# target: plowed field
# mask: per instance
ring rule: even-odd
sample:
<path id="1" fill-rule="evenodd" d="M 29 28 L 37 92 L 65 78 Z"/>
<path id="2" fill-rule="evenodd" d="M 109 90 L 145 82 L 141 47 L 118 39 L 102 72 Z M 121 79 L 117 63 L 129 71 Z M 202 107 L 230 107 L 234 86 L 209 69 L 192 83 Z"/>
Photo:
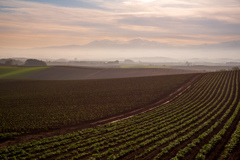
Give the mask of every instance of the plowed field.
<path id="1" fill-rule="evenodd" d="M 116 79 L 84 80 L 64 80 L 60 81 L 50 80 L 0 80 L 0 116 L 0 133 L 5 134 L 15 132 L 37 132 L 62 127 L 95 122 L 97 120 L 104 120 L 120 114 L 124 114 L 137 109 L 146 109 L 152 106 L 153 104 L 166 97 L 177 89 L 182 88 L 183 84 L 191 82 L 196 76 L 200 77 L 196 74 L 187 74 L 185 75 L 176 75 L 149 77 L 127 78 Z"/>
<path id="2" fill-rule="evenodd" d="M 89 79 L 101 79 L 118 78 L 137 77 L 150 76 L 169 75 L 182 74 L 199 73 L 199 71 L 175 69 L 165 68 L 101 68 L 73 67 L 61 66 L 57 66 L 55 67 L 51 67 L 33 74 L 25 78 L 32 79 L 37 79 L 58 80 L 68 80 Z"/>

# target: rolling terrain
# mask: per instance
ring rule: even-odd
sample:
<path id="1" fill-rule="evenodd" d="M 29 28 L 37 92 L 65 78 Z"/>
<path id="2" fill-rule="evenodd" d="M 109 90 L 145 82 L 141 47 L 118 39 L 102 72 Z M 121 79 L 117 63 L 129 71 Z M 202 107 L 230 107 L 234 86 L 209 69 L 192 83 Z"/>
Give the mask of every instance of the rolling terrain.
<path id="1" fill-rule="evenodd" d="M 25 78 L 32 79 L 38 79 L 59 80 L 68 80 L 89 79 L 101 79 L 118 78 L 137 77 L 150 76 L 169 75 L 178 74 L 182 74 L 199 73 L 199 71 L 182 70 L 178 69 L 162 68 L 105 68 L 77 67 L 59 66 L 55 66 L 38 72 L 27 77 Z"/>
<path id="2" fill-rule="evenodd" d="M 100 79 L 119 78 L 138 77 L 149 76 L 170 75 L 181 74 L 202 73 L 199 71 L 193 71 L 185 69 L 184 70 L 180 69 L 160 68 L 108 68 L 88 67 L 66 66 L 60 66 L 38 67 L 12 67 L 0 66 L 0 79 L 25 79 L 48 80 L 70 80 L 93 79 Z"/>
<path id="3" fill-rule="evenodd" d="M 0 85 L 1 119 L 0 126 L 2 135 L 10 135 L 8 133 L 35 132 L 72 125 L 90 122 L 129 112 L 141 108 L 146 108 L 166 97 L 180 87 L 197 76 L 197 74 L 185 74 L 180 75 L 159 76 L 147 77 L 130 78 L 112 79 L 84 80 L 10 80 L 0 80 Z"/>
<path id="4" fill-rule="evenodd" d="M 194 74 L 150 77 L 100 80 L 85 80 L 80 82 L 89 83 L 93 83 L 88 86 L 101 86 L 105 95 L 111 88 L 106 88 L 109 84 L 114 83 L 115 89 L 121 93 L 127 97 L 131 97 L 127 104 L 131 101 L 137 102 L 137 99 L 132 99 L 134 95 L 142 100 L 147 97 L 147 102 L 143 107 L 150 105 L 148 109 L 121 119 L 113 119 L 105 124 L 98 125 L 68 133 L 34 140 L 20 141 L 3 147 L 0 151 L 1 159 L 102 159 L 173 159 L 240 159 L 240 98 L 239 91 L 240 71 L 226 71 L 201 74 Z M 160 84 L 164 84 L 160 81 L 167 77 L 168 86 L 174 86 L 165 96 L 162 102 L 160 96 L 161 92 L 152 91 Z M 140 89 L 142 86 L 142 91 L 138 90 L 126 94 L 133 89 L 120 90 L 124 87 L 119 84 L 130 84 L 129 86 L 137 85 L 136 89 Z M 20 84 L 19 80 L 1 80 L 2 84 L 12 83 L 16 82 L 16 86 L 12 85 L 14 89 Z M 38 86 L 42 81 L 29 80 L 21 82 Z M 95 101 L 99 103 L 101 99 L 107 100 L 109 96 L 105 96 Z M 56 81 L 43 81 L 49 83 L 54 82 L 50 86 L 57 85 Z M 93 98 L 97 98 L 99 95 L 93 88 L 92 93 L 97 93 Z M 58 102 L 59 98 L 52 98 L 53 102 Z M 70 91 L 74 88 L 81 89 L 74 84 Z M 156 96 L 151 102 L 148 97 Z M 119 104 L 123 101 L 118 102 L 114 101 L 114 106 Z M 162 90 L 166 84 L 158 88 Z M 40 85 L 40 89 L 47 90 L 46 89 Z M 113 97 L 119 97 L 112 92 Z M 69 99 L 62 95 L 62 99 Z M 91 112 L 93 110 L 84 112 L 87 114 Z M 170 77 L 174 79 L 171 84 Z M 172 98 L 170 93 L 175 93 Z M 181 92 L 173 92 L 178 89 Z M 51 112 L 46 110 L 45 114 Z M 138 86 L 136 83 L 141 80 Z M 67 88 L 62 88 L 65 92 Z M 32 88 L 32 93 L 36 90 Z M 6 105 L 10 101 L 6 100 Z M 102 85 L 106 82 L 107 86 Z M 71 103 L 69 100 L 66 104 Z M 4 98 L 0 101 L 4 102 Z M 49 121 L 49 117 L 45 121 Z M 76 95 L 76 92 L 71 95 Z M 26 120 L 21 121 L 26 123 Z M 53 90 L 53 88 L 48 89 Z"/>
<path id="5" fill-rule="evenodd" d="M 30 75 L 31 75 L 42 70 L 49 68 L 50 67 L 12 67 L 0 66 L 0 79 L 23 79 L 29 76 Z"/>

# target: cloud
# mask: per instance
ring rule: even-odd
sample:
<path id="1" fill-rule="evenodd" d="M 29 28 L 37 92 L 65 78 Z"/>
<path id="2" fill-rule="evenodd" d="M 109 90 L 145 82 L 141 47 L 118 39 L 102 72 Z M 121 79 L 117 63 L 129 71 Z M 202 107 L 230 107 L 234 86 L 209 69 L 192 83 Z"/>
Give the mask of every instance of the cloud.
<path id="1" fill-rule="evenodd" d="M 56 6 L 64 7 L 75 8 L 81 8 L 96 9 L 103 10 L 105 9 L 93 3 L 89 3 L 88 1 L 80 0 L 66 0 L 68 1 L 64 0 L 20 0 L 22 1 L 31 2 L 35 2 L 43 4 L 50 4 Z"/>
<path id="2" fill-rule="evenodd" d="M 176 17 L 145 17 L 127 16 L 126 18 L 120 19 L 120 23 L 123 23 L 131 25 L 144 26 L 150 26 L 165 29 L 167 29 L 163 32 L 173 33 L 177 33 L 195 35 L 193 34 L 212 35 L 239 35 L 240 37 L 240 23 L 232 23 L 227 21 L 221 20 L 213 19 L 202 17 L 190 17 L 186 18 Z"/>
<path id="3" fill-rule="evenodd" d="M 170 8 L 199 8 L 199 6 L 198 5 L 190 4 L 164 4 L 166 5 L 162 5 L 161 7 Z"/>
<path id="4" fill-rule="evenodd" d="M 239 30 L 240 26 L 240 8 L 239 1 L 233 0 L 214 0 L 210 1 L 204 0 L 191 0 L 153 1 L 148 3 L 138 0 L 71 0 L 67 1 L 61 0 L 54 0 L 50 1 L 44 0 L 2 0 L 0 3 L 0 34 L 4 36 L 4 46 L 20 46 L 21 36 L 24 42 L 22 46 L 29 47 L 35 47 L 78 44 L 83 44 L 91 41 L 104 39 L 127 40 L 137 38 L 147 39 L 179 45 L 187 43 L 194 44 L 208 42 L 217 42 L 238 39 L 240 36 Z"/>

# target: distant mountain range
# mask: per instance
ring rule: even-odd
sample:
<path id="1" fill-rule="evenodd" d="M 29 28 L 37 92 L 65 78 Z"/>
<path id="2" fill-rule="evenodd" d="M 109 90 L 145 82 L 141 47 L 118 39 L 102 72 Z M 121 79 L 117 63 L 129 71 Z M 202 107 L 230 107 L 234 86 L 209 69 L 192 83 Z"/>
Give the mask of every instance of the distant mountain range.
<path id="1" fill-rule="evenodd" d="M 194 63 L 203 63 L 201 64 L 208 63 L 229 63 L 236 63 L 240 64 L 240 59 L 222 58 L 211 59 L 203 58 L 193 58 L 185 59 L 183 60 L 166 57 L 133 57 L 129 60 L 132 60 L 137 63 L 140 62 L 158 63 L 183 63 L 187 62 Z M 48 61 L 65 63 L 72 61 L 77 61 L 79 60 L 74 60 L 66 59 L 60 58 L 62 59 L 48 59 Z M 123 62 L 124 60 L 125 62 L 126 58 L 114 58 L 110 59 L 106 59 L 101 61 L 115 61 L 116 59 Z M 24 62 L 28 59 L 30 59 L 31 58 L 26 58 L 12 57 L 12 59 L 18 60 Z M 3 63 L 1 64 L 5 63 L 6 59 L 0 59 L 0 64 Z M 40 59 L 43 60 L 47 60 L 45 59 Z"/>
<path id="2" fill-rule="evenodd" d="M 214 44 L 191 45 L 181 46 L 174 46 L 166 43 L 162 43 L 154 41 L 150 41 L 141 39 L 135 39 L 128 41 L 110 40 L 107 39 L 103 40 L 96 40 L 84 45 L 73 45 L 59 46 L 55 46 L 39 48 L 33 48 L 36 49 L 84 49 L 99 49 L 97 48 L 106 49 L 114 49 L 118 48 L 127 49 L 240 49 L 240 40 L 236 41 L 231 41 Z"/>
<path id="3" fill-rule="evenodd" d="M 238 41 L 231 41 L 225 42 L 214 44 L 209 44 L 197 45 L 187 46 L 191 48 L 195 48 L 210 49 L 240 49 L 240 40 Z"/>
<path id="4" fill-rule="evenodd" d="M 166 43 L 160 43 L 155 41 L 151 41 L 139 39 L 132 39 L 134 40 L 126 41 L 118 41 L 106 40 L 94 41 L 90 43 L 83 46 L 84 47 L 89 48 L 87 47 L 102 48 L 135 48 L 149 48 L 170 47 L 172 46 Z"/>
<path id="5" fill-rule="evenodd" d="M 96 40 L 84 45 L 76 45 L 54 46 L 38 48 L 24 49 L 16 49 L 12 48 L 6 49 L 0 49 L 0 58 L 17 57 L 27 57 L 45 59 L 57 59 L 61 58 L 68 59 L 74 59 L 83 61 L 86 60 L 105 60 L 110 59 L 114 60 L 119 59 L 132 59 L 137 62 L 137 61 L 148 62 L 177 62 L 181 61 L 202 62 L 239 62 L 240 57 L 239 53 L 240 49 L 240 40 L 236 41 L 232 41 L 213 44 L 192 45 L 180 46 L 175 46 L 165 43 L 140 39 L 135 39 L 127 41 L 111 40 L 106 39 L 104 40 Z M 67 60 L 60 59 L 59 62 L 64 62 Z M 228 58 L 226 59 L 218 59 L 220 58 Z"/>

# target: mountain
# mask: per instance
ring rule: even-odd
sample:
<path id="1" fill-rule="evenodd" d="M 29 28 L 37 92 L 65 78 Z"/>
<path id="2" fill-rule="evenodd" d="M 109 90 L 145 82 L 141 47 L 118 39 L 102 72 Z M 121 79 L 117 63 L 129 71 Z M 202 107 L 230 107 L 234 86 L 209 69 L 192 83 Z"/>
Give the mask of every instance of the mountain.
<path id="1" fill-rule="evenodd" d="M 106 39 L 104 40 L 99 40 L 93 41 L 87 44 L 82 46 L 82 47 L 87 48 L 112 48 L 119 47 L 123 47 L 122 41 L 114 40 L 110 40 Z"/>
<path id="2" fill-rule="evenodd" d="M 91 42 L 90 43 L 83 46 L 85 48 L 155 48 L 166 47 L 170 47 L 172 46 L 165 43 L 160 43 L 155 41 L 151 41 L 140 39 L 135 39 L 128 41 L 109 40 L 106 39 L 104 40 L 98 40 Z"/>
<path id="3" fill-rule="evenodd" d="M 166 43 L 162 43 L 154 41 L 145 40 L 141 39 L 135 39 L 127 41 L 111 40 L 106 39 L 104 40 L 96 40 L 84 45 L 72 45 L 60 46 L 56 46 L 40 48 L 33 48 L 36 49 L 65 49 L 69 50 L 74 49 L 99 49 L 97 48 L 106 49 L 125 49 L 123 48 L 130 49 L 240 49 L 240 40 L 238 41 L 233 41 L 223 42 L 215 44 L 206 44 L 196 45 L 176 46 L 171 45 Z"/>
<path id="4" fill-rule="evenodd" d="M 232 48 L 233 49 L 234 48 L 239 49 L 240 47 L 240 39 L 239 41 L 235 41 L 225 42 L 219 43 L 215 45 L 213 45 L 213 46 L 221 48 Z"/>
<path id="5" fill-rule="evenodd" d="M 223 42 L 215 44 L 209 44 L 195 45 L 185 46 L 186 48 L 197 49 L 240 49 L 240 40 L 236 41 L 231 41 Z"/>

